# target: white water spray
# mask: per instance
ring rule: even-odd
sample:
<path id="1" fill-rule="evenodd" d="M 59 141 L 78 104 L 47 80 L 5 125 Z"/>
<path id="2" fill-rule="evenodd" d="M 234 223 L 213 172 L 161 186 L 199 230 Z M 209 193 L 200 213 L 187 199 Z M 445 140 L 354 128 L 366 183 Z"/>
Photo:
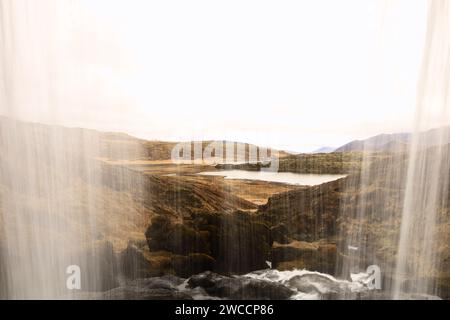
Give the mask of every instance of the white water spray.
<path id="1" fill-rule="evenodd" d="M 394 298 L 400 298 L 402 293 L 418 293 L 437 294 L 436 280 L 431 279 L 437 276 L 437 269 L 440 263 L 439 248 L 442 231 L 438 230 L 438 224 L 448 203 L 448 193 L 450 168 L 449 147 L 449 131 L 445 129 L 437 130 L 433 137 L 425 137 L 420 133 L 430 121 L 444 126 L 447 122 L 450 115 L 448 108 L 450 85 L 450 6 L 448 1 L 434 0 L 430 1 L 424 59 L 418 89 L 415 129 L 412 140 L 406 183 L 395 279 L 394 286 Z"/>

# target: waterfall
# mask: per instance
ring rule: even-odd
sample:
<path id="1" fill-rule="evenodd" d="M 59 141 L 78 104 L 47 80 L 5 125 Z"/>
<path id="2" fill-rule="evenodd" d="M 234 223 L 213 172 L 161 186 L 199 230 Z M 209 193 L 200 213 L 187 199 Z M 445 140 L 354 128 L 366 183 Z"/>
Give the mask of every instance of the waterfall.
<path id="1" fill-rule="evenodd" d="M 72 127 L 88 119 L 100 127 L 117 96 L 111 90 L 101 90 L 98 74 L 115 75 L 113 65 L 123 66 L 114 55 L 105 54 L 106 59 L 92 47 L 99 40 L 109 42 L 91 23 L 84 24 L 85 13 L 80 0 L 0 0 L 0 299 L 22 299 L 83 298 L 86 292 L 103 292 L 108 298 L 109 290 L 125 283 L 123 274 L 127 273 L 137 277 L 140 261 L 148 270 L 150 263 L 135 244 L 139 244 L 151 253 L 168 250 L 167 257 L 154 256 L 152 261 L 161 260 L 150 272 L 139 273 L 139 277 L 151 277 L 176 270 L 172 265 L 180 257 L 178 270 L 198 260 L 209 268 L 222 258 L 230 265 L 218 270 L 238 269 L 242 266 L 253 265 L 253 260 L 264 263 L 271 252 L 273 230 L 285 224 L 267 226 L 254 218 L 258 215 L 229 214 L 237 205 L 219 202 L 247 203 L 227 190 L 223 193 L 220 187 L 204 195 L 207 185 L 199 187 L 190 181 L 186 188 L 165 178 L 146 179 L 145 164 L 127 160 L 149 160 L 152 154 L 167 153 L 164 146 L 151 149 L 150 143 L 122 135 Z M 401 143 L 391 145 L 388 152 L 377 152 L 378 147 L 391 143 L 382 136 L 365 144 L 362 151 L 347 155 L 353 157 L 344 188 L 333 189 L 334 197 L 310 196 L 309 192 L 289 193 L 285 203 L 273 210 L 288 210 L 297 202 L 311 207 L 311 215 L 323 211 L 332 226 L 323 232 L 333 232 L 332 249 L 335 241 L 335 200 L 341 196 L 339 222 L 340 233 L 336 238 L 340 250 L 329 249 L 332 260 L 337 255 L 337 278 L 307 271 L 259 271 L 245 276 L 281 283 L 306 274 L 306 278 L 289 282 L 292 287 L 310 286 L 306 296 L 319 298 L 316 287 L 328 286 L 326 293 L 342 290 L 342 298 L 356 297 L 352 289 L 362 290 L 363 284 L 353 283 L 352 275 L 364 273 L 369 266 L 376 265 L 383 274 L 382 288 L 391 298 L 398 299 L 420 295 L 439 295 L 445 260 L 440 254 L 448 244 L 448 227 L 442 223 L 448 221 L 450 160 L 450 137 L 448 105 L 450 85 L 450 5 L 447 0 L 430 0 L 423 61 L 417 93 L 413 133 L 401 135 Z M 303 216 L 299 213 L 292 239 L 299 243 L 301 251 L 309 238 L 297 233 L 302 231 Z M 82 291 L 73 291 L 66 280 L 79 266 Z M 126 273 L 118 260 L 127 255 L 129 260 Z M 202 206 L 212 201 L 210 212 L 202 213 Z M 191 213 L 182 210 L 186 204 L 197 206 Z M 213 244 L 218 254 L 208 254 Z M 185 238 L 193 243 L 179 245 Z M 104 49 L 113 51 L 107 42 Z M 195 229 L 199 223 L 206 229 Z M 257 208 L 249 203 L 245 207 Z M 305 298 L 302 293 L 295 298 Z"/>
<path id="2" fill-rule="evenodd" d="M 76 36 L 76 29 L 82 27 L 76 1 L 60 0 L 30 1 L 26 0 L 0 0 L 0 145 L 2 151 L 0 157 L 0 298 L 21 299 L 75 298 L 66 283 L 73 266 L 81 267 L 81 290 L 108 290 L 114 285 L 116 268 L 111 236 L 111 232 L 123 232 L 112 215 L 115 209 L 127 195 L 106 187 L 113 177 L 103 174 L 104 166 L 97 160 L 101 156 L 105 157 L 104 135 L 97 131 L 36 124 L 30 122 L 50 121 L 56 124 L 77 113 L 90 113 L 90 107 L 79 90 L 79 84 L 91 80 L 91 74 L 86 66 L 89 62 L 89 52 L 84 51 L 84 39 Z M 128 149 L 118 144 L 114 151 L 116 157 L 128 157 Z M 129 224 L 133 218 L 122 216 Z"/>
<path id="3" fill-rule="evenodd" d="M 0 1 L 0 14 L 1 39 L 0 44 L 1 66 L 1 115 L 8 117 L 1 120 L 1 171 L 2 188 L 1 197 L 2 249 L 1 253 L 3 278 L 2 285 L 3 297 L 14 299 L 43 298 L 54 298 L 63 294 L 65 289 L 66 268 L 81 258 L 76 256 L 86 234 L 95 230 L 90 212 L 84 212 L 85 217 L 77 217 L 76 212 L 71 209 L 72 196 L 77 190 L 75 186 L 82 175 L 87 179 L 96 179 L 94 170 L 84 157 L 95 149 L 98 142 L 94 137 L 85 137 L 81 132 L 75 133 L 70 137 L 56 127 L 49 130 L 37 125 L 29 126 L 9 118 L 14 117 L 30 120 L 40 120 L 40 114 L 52 113 L 55 118 L 64 110 L 63 84 L 61 79 L 62 55 L 68 54 L 58 47 L 63 39 L 58 33 L 66 30 L 56 12 L 68 3 L 20 1 Z M 81 219 L 85 219 L 91 230 L 81 230 Z M 89 201 L 87 194 L 85 201 Z"/>
<path id="4" fill-rule="evenodd" d="M 448 130 L 437 130 L 431 138 L 420 133 L 427 127 L 429 121 L 442 126 L 446 125 L 449 117 L 448 102 L 448 94 L 450 90 L 450 7 L 448 1 L 435 0 L 430 2 L 424 58 L 418 89 L 416 116 L 408 166 L 400 235 L 396 268 L 396 274 L 394 286 L 394 298 L 401 298 L 401 294 L 405 292 L 415 292 L 431 294 L 438 294 L 435 280 L 431 280 L 436 276 L 437 269 L 441 261 L 438 253 L 442 231 L 437 228 L 448 202 L 448 193 L 450 165 L 448 138 L 449 134 Z"/>
<path id="5" fill-rule="evenodd" d="M 364 151 L 354 156 L 356 161 L 362 159 L 362 165 L 359 171 L 349 176 L 341 204 L 340 224 L 341 228 L 341 250 L 343 254 L 338 262 L 337 269 L 341 276 L 348 278 L 350 274 L 364 271 L 370 265 L 379 265 L 383 274 L 383 290 L 393 298 L 398 299 L 411 297 L 416 294 L 423 295 L 439 295 L 439 281 L 442 270 L 440 252 L 447 239 L 445 228 L 440 222 L 444 221 L 448 209 L 450 161 L 449 156 L 450 129 L 444 126 L 449 125 L 448 101 L 450 66 L 449 62 L 450 46 L 450 6 L 447 1 L 433 0 L 429 2 L 425 44 L 417 91 L 414 129 L 411 135 L 397 135 L 399 143 L 389 146 L 390 152 L 377 155 L 376 149 L 390 142 L 382 135 L 367 141 L 363 147 Z"/>

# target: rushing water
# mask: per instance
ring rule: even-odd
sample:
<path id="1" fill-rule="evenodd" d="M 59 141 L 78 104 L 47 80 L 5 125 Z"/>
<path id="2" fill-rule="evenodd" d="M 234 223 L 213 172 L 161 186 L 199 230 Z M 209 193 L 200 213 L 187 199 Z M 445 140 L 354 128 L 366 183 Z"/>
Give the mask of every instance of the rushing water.
<path id="1" fill-rule="evenodd" d="M 201 175 L 212 176 L 221 176 L 226 179 L 249 180 L 253 180 L 273 182 L 295 185 L 300 185 L 311 186 L 318 185 L 343 178 L 346 175 L 320 174 L 302 174 L 286 172 L 272 172 L 256 171 L 234 170 L 226 170 L 222 171 L 215 171 L 198 173 Z"/>
<path id="2" fill-rule="evenodd" d="M 355 296 L 363 294 L 370 294 L 371 290 L 366 280 L 369 275 L 362 273 L 354 276 L 353 281 L 349 281 L 337 279 L 330 275 L 317 272 L 312 272 L 307 270 L 297 269 L 286 271 L 281 271 L 269 269 L 252 272 L 239 276 L 233 276 L 234 279 L 238 279 L 245 286 L 246 281 L 253 279 L 262 282 L 279 284 L 292 290 L 292 295 L 288 298 L 291 300 L 321 300 L 329 298 L 342 292 L 347 292 Z M 188 280 L 178 287 L 180 291 L 184 292 L 198 300 L 211 299 L 219 299 L 213 295 L 209 294 L 202 288 L 188 288 Z"/>

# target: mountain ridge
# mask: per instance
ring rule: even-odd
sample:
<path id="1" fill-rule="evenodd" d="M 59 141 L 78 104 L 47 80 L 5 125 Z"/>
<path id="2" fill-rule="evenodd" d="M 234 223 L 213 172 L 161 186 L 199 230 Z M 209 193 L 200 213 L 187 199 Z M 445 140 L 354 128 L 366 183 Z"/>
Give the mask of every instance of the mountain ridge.
<path id="1" fill-rule="evenodd" d="M 401 132 L 402 133 L 384 134 L 377 135 L 361 140 L 354 140 L 336 149 L 334 152 L 353 152 L 358 151 L 381 152 L 402 152 L 407 150 L 413 137 L 413 133 Z M 434 128 L 419 132 L 419 144 L 425 146 L 430 146 L 449 143 L 450 141 L 450 126 L 444 126 L 446 127 Z M 441 139 L 442 137 L 442 141 L 438 141 Z"/>

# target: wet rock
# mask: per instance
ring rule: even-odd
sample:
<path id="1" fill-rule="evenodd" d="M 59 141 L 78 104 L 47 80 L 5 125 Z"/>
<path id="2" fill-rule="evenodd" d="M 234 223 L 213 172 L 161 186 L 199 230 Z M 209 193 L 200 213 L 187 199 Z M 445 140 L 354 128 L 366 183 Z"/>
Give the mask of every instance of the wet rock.
<path id="1" fill-rule="evenodd" d="M 342 285 L 335 281 L 323 275 L 315 274 L 306 274 L 293 277 L 294 278 L 289 279 L 288 284 L 291 287 L 295 288 L 299 291 L 306 293 L 317 293 L 321 294 L 338 293 L 344 293 L 350 290 L 344 285 Z"/>
<path id="2" fill-rule="evenodd" d="M 274 282 L 258 280 L 254 279 L 245 280 L 243 284 L 239 288 L 236 293 L 231 296 L 232 299 L 240 299 L 249 300 L 253 299 L 262 300 L 284 300 L 288 299 L 292 296 L 294 292 L 287 287 L 281 284 Z"/>
<path id="3" fill-rule="evenodd" d="M 201 274 L 195 275 L 189 278 L 188 283 L 189 287 L 193 288 L 197 287 L 201 287 L 205 289 L 206 290 L 214 290 L 214 288 L 218 282 L 224 279 L 228 278 L 228 277 L 217 274 L 210 271 L 207 271 Z"/>
<path id="4" fill-rule="evenodd" d="M 167 276 L 138 279 L 126 282 L 126 284 L 117 288 L 101 293 L 92 298 L 96 299 L 127 300 L 129 299 L 134 300 L 192 300 L 192 297 L 186 293 L 180 291 L 179 286 L 186 280 L 175 276 L 167 275 Z"/>
<path id="5" fill-rule="evenodd" d="M 193 276 L 188 281 L 188 287 L 193 288 L 200 287 L 206 291 L 210 295 L 222 298 L 235 299 L 276 300 L 282 300 L 290 298 L 294 292 L 284 285 L 274 282 L 255 279 L 244 277 L 229 277 L 210 272 L 205 272 L 205 273 Z"/>
<path id="6" fill-rule="evenodd" d="M 130 286 L 125 287 L 120 287 L 106 292 L 101 295 L 101 299 L 108 300 L 193 300 L 190 296 L 177 290 L 164 288 L 150 288 L 152 289 Z"/>
<path id="7" fill-rule="evenodd" d="M 180 285 L 186 280 L 176 276 L 170 275 L 166 275 L 161 277 L 156 277 L 141 279 L 137 279 L 127 283 L 130 286 L 137 287 L 145 289 L 162 289 L 173 290 Z"/>

